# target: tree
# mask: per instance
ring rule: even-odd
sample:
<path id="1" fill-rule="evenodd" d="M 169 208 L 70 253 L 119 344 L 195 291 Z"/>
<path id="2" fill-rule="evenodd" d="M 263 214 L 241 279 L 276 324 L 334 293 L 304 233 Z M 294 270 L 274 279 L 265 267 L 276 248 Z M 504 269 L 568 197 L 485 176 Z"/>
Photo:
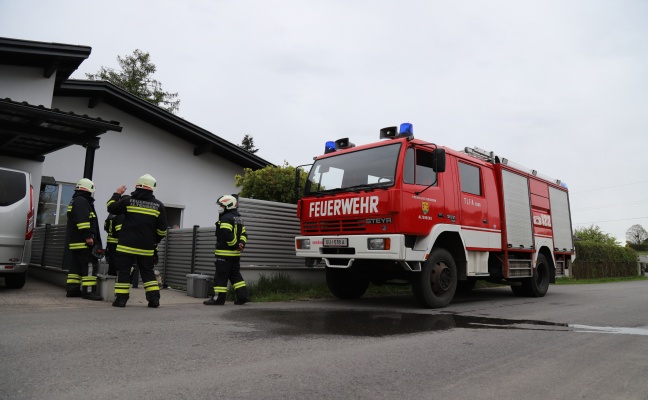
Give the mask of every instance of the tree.
<path id="1" fill-rule="evenodd" d="M 242 140 L 241 146 L 240 144 L 239 147 L 247 151 L 252 154 L 255 154 L 258 150 L 259 149 L 255 149 L 254 141 L 252 136 L 248 134 L 246 134 Z"/>
<path id="2" fill-rule="evenodd" d="M 648 239 L 648 233 L 640 224 L 635 224 L 630 227 L 626 232 L 626 238 L 629 243 L 636 244 L 641 244 L 644 240 Z"/>
<path id="3" fill-rule="evenodd" d="M 149 53 L 136 49 L 133 54 L 124 57 L 116 56 L 121 69 L 117 70 L 110 68 L 101 67 L 98 73 L 94 74 L 87 73 L 86 77 L 91 80 L 105 80 L 141 98 L 146 101 L 175 114 L 179 109 L 180 100 L 177 99 L 179 93 L 171 93 L 163 91 L 161 83 L 151 77 L 156 71 L 156 66 L 151 62 Z"/>
<path id="4" fill-rule="evenodd" d="M 244 169 L 244 175 L 235 175 L 236 187 L 241 187 L 240 196 L 262 200 L 281 202 L 285 203 L 296 204 L 298 199 L 294 192 L 295 178 L 295 167 L 289 166 L 285 160 L 283 166 L 270 166 L 254 171 L 248 168 Z M 300 169 L 300 187 L 301 191 L 306 183 L 307 173 Z"/>
<path id="5" fill-rule="evenodd" d="M 589 226 L 591 227 L 583 228 L 578 228 L 574 230 L 574 234 L 578 240 L 593 242 L 603 244 L 616 246 L 620 246 L 617 240 L 612 236 L 601 231 L 600 227 L 593 225 Z"/>

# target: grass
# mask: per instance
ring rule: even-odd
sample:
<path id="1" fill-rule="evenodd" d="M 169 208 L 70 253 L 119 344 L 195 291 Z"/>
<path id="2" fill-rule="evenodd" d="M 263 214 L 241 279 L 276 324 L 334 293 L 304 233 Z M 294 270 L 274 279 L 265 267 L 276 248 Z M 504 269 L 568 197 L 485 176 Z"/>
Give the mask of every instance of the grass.
<path id="1" fill-rule="evenodd" d="M 557 278 L 555 284 L 558 285 L 584 284 L 592 284 L 609 283 L 616 282 L 635 281 L 648 280 L 648 277 L 644 276 L 631 276 L 627 277 L 600 278 L 592 279 L 581 279 L 579 280 L 572 277 L 567 277 Z"/>
<path id="2" fill-rule="evenodd" d="M 310 284 L 297 282 L 286 273 L 276 273 L 269 276 L 261 275 L 258 281 L 248 286 L 250 295 L 254 302 L 275 302 L 306 301 L 320 299 L 329 299 L 334 298 L 324 283 L 318 284 Z M 648 280 L 647 276 L 635 276 L 631 277 L 604 278 L 579 280 L 569 277 L 555 279 L 557 285 L 582 284 L 592 284 L 616 282 Z M 410 285 L 399 286 L 387 285 L 378 286 L 370 285 L 365 296 L 380 295 L 412 294 Z M 494 284 L 479 280 L 475 289 L 502 286 L 506 285 Z M 230 288 L 228 292 L 228 299 L 235 300 L 234 291 Z"/>

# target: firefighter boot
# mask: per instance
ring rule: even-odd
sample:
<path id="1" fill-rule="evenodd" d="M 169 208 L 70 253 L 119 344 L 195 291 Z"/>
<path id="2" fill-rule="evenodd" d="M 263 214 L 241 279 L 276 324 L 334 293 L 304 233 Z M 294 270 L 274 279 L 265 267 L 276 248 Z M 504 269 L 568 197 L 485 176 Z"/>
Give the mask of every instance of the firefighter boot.
<path id="1" fill-rule="evenodd" d="M 242 305 L 250 301 L 248 292 L 247 287 L 243 286 L 237 289 L 236 290 L 236 301 L 233 303 L 236 305 Z"/>
<path id="2" fill-rule="evenodd" d="M 160 296 L 159 291 L 153 291 L 151 292 L 146 292 L 146 296 L 148 303 L 148 307 L 152 308 L 156 308 L 160 306 L 159 300 Z"/>
<path id="3" fill-rule="evenodd" d="M 66 286 L 66 297 L 82 297 L 81 286 L 81 282 L 80 275 L 72 274 L 68 274 Z"/>
<path id="4" fill-rule="evenodd" d="M 208 305 L 225 305 L 226 293 L 218 293 L 218 296 L 216 296 L 212 297 L 207 300 L 204 301 L 203 304 Z"/>
<path id="5" fill-rule="evenodd" d="M 83 298 L 86 299 L 95 301 L 99 301 L 103 300 L 102 296 L 98 293 L 98 288 L 95 284 L 94 286 L 90 286 L 86 289 L 89 291 L 83 293 Z"/>
<path id="6" fill-rule="evenodd" d="M 121 295 L 117 295 L 114 300 L 112 304 L 112 306 L 117 307 L 125 307 L 127 302 L 129 298 L 128 296 Z"/>
<path id="7" fill-rule="evenodd" d="M 81 297 L 82 293 L 78 285 L 67 285 L 66 288 L 66 297 L 70 298 L 73 297 Z"/>

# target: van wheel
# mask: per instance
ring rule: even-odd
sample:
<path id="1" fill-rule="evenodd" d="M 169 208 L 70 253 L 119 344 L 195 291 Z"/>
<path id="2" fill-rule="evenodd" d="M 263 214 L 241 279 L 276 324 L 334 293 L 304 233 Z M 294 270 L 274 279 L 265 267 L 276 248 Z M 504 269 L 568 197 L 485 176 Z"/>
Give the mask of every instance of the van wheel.
<path id="1" fill-rule="evenodd" d="M 525 278 L 521 280 L 521 285 L 517 286 L 511 286 L 512 291 L 516 296 L 533 297 L 543 297 L 547 292 L 549 287 L 550 273 L 550 268 L 546 258 L 543 254 L 538 255 L 536 266 L 533 273 L 533 276 L 529 278 Z"/>
<path id="2" fill-rule="evenodd" d="M 418 303 L 423 307 L 428 308 L 440 308 L 445 307 L 450 303 L 454 296 L 457 288 L 457 271 L 455 263 L 450 253 L 444 249 L 437 249 L 432 251 L 428 259 L 423 265 L 421 273 L 415 273 L 412 283 L 413 294 Z"/>
<path id="3" fill-rule="evenodd" d="M 370 281 L 368 275 L 362 273 L 361 269 L 352 267 L 348 268 L 337 268 L 325 267 L 327 286 L 333 295 L 341 299 L 356 299 L 362 297 L 368 288 Z"/>
<path id="4" fill-rule="evenodd" d="M 26 272 L 24 272 L 24 273 L 4 275 L 5 281 L 5 283 L 8 288 L 14 289 L 18 289 L 23 288 L 26 282 Z"/>

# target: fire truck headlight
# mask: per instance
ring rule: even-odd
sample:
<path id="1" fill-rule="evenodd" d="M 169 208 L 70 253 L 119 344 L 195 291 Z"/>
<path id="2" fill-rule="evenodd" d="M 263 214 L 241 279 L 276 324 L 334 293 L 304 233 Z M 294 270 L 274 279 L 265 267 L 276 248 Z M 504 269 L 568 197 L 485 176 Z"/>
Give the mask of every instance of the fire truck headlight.
<path id="1" fill-rule="evenodd" d="M 370 238 L 372 239 L 368 239 L 367 248 L 370 250 L 390 250 L 390 239 L 388 238 Z"/>
<path id="2" fill-rule="evenodd" d="M 300 239 L 296 240 L 296 248 L 299 249 L 310 250 L 310 239 Z"/>

